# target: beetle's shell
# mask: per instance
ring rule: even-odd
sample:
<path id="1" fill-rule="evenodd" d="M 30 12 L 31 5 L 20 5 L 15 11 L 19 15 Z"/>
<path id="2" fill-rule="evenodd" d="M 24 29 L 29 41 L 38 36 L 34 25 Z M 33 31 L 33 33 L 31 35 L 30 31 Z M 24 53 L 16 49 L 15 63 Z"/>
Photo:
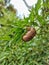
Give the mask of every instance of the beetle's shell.
<path id="1" fill-rule="evenodd" d="M 26 41 L 30 41 L 36 34 L 36 30 L 33 28 L 32 28 L 23 36 L 23 40 Z"/>

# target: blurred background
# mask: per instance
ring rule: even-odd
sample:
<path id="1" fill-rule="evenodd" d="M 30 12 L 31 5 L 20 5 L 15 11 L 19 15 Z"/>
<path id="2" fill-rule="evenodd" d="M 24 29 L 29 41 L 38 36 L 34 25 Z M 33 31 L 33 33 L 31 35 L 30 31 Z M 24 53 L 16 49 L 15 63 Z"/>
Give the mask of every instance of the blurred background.
<path id="1" fill-rule="evenodd" d="M 25 16 L 25 17 L 28 17 L 28 16 L 30 12 L 29 12 L 29 9 L 31 9 L 30 7 L 35 6 L 36 3 L 37 3 L 37 0 L 11 0 L 11 2 L 10 3 L 13 4 L 14 8 L 17 10 L 17 15 L 18 17 L 23 18 Z M 26 1 L 26 3 L 25 2 Z M 27 3 L 27 5 L 26 4 Z M 27 6 L 28 5 L 28 6 Z"/>

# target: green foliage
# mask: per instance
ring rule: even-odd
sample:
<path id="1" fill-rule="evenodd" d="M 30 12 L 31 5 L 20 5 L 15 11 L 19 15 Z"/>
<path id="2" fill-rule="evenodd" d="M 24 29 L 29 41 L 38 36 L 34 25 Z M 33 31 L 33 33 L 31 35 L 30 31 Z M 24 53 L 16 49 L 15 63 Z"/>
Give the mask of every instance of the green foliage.
<path id="1" fill-rule="evenodd" d="M 49 65 L 49 8 L 47 6 L 49 5 L 46 3 L 49 3 L 49 0 L 45 0 L 48 2 L 43 2 L 41 5 L 42 0 L 38 0 L 38 1 L 35 6 L 36 7 L 34 7 L 31 9 L 29 17 L 25 18 L 25 16 L 23 20 L 22 20 L 16 17 L 16 15 L 13 11 L 9 10 L 2 5 L 2 7 L 0 7 L 1 8 L 0 11 L 0 65 Z M 27 42 L 24 42 L 22 39 L 23 35 L 26 33 L 26 29 L 24 29 L 28 26 L 32 26 L 35 27 L 36 31 L 36 36 L 31 40 Z M 41 10 L 41 14 L 39 14 L 39 10 Z M 3 0 L 0 0 L 1 1 Z"/>

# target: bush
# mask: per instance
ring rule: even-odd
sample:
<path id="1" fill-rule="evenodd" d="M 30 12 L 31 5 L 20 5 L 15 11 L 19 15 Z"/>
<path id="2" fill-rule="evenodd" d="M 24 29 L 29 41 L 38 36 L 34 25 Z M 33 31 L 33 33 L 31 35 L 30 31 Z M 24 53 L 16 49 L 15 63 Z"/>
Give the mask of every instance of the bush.
<path id="1" fill-rule="evenodd" d="M 45 0 L 41 1 L 43 0 L 38 0 L 38 2 L 34 5 L 36 6 L 31 8 L 33 9 L 31 9 L 29 17 L 25 18 L 25 16 L 23 20 L 22 20 L 16 17 L 16 16 L 15 12 L 14 12 L 10 10 L 9 11 L 7 7 L 6 9 L 3 5 L 0 4 L 1 5 L 0 8 L 0 65 L 49 65 L 49 1 L 48 0 L 44 1 Z M 36 30 L 36 36 L 31 40 L 27 42 L 23 41 L 22 38 L 24 34 L 25 34 L 27 30 L 24 28 L 28 26 L 31 26 L 35 28 Z M 41 11 L 40 15 L 39 12 L 39 11 Z"/>

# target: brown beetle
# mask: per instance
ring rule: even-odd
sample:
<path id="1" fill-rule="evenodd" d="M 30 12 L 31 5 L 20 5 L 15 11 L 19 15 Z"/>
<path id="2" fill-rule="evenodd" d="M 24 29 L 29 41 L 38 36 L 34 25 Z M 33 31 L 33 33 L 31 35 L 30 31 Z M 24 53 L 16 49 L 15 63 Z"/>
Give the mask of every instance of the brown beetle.
<path id="1" fill-rule="evenodd" d="M 28 27 L 28 31 L 23 37 L 24 42 L 25 41 L 29 41 L 36 35 L 36 31 L 35 28 L 29 27 Z"/>

